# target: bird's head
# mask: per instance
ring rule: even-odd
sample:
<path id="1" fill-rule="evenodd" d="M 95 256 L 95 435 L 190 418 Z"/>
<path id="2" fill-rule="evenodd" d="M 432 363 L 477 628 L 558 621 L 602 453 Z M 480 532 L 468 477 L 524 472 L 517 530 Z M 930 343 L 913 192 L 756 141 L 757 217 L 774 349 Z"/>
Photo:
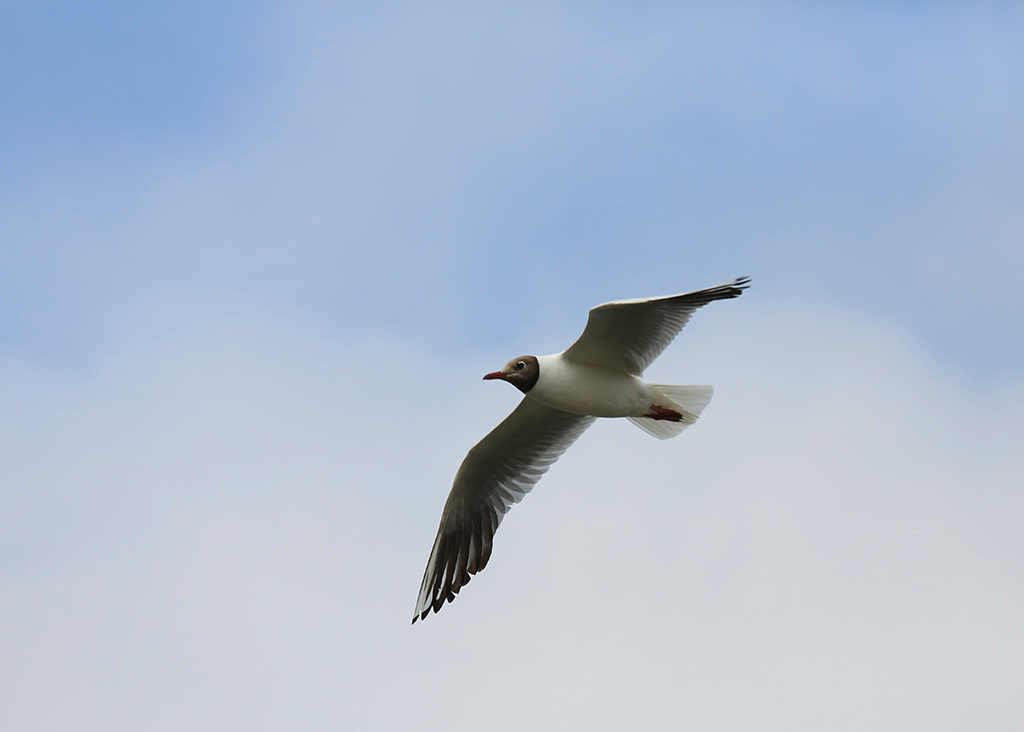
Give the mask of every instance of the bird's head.
<path id="1" fill-rule="evenodd" d="M 538 359 L 534 356 L 522 356 L 510 361 L 499 371 L 486 374 L 482 379 L 487 380 L 499 379 L 507 381 L 524 393 L 528 392 L 536 383 L 539 377 L 539 366 Z"/>

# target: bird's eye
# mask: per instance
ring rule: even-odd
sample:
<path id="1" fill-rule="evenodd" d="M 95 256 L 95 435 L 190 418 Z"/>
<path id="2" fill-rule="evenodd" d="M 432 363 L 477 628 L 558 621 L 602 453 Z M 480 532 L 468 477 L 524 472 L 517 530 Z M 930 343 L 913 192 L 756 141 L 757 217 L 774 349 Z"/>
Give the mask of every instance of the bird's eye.
<path id="1" fill-rule="evenodd" d="M 521 370 L 525 368 L 526 366 L 526 362 L 521 360 L 517 362 L 516 366 L 517 370 Z"/>

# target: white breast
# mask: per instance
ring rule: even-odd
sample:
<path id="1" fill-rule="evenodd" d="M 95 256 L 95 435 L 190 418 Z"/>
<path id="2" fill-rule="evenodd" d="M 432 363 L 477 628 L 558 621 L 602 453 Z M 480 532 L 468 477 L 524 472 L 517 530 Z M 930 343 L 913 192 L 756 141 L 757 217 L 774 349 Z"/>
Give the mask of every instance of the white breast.
<path id="1" fill-rule="evenodd" d="M 549 406 L 569 412 L 600 417 L 617 417 L 640 416 L 649 412 L 653 396 L 649 386 L 640 379 L 620 371 L 574 362 L 564 358 L 562 354 L 538 357 L 539 377 L 537 382 L 527 395 Z"/>

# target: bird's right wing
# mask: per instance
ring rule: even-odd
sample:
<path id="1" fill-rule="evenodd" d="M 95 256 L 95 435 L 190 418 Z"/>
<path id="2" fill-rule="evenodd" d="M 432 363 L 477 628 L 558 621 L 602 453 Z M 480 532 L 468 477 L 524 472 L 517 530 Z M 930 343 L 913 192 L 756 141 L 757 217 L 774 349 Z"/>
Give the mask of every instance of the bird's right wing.
<path id="1" fill-rule="evenodd" d="M 458 471 L 443 513 L 418 596 L 413 622 L 439 610 L 446 601 L 450 602 L 474 574 L 486 567 L 491 551 L 493 536 L 505 513 L 525 496 L 545 472 L 594 421 L 594 417 L 579 415 L 552 408 L 526 397 L 509 416 L 470 450 Z"/>
<path id="2" fill-rule="evenodd" d="M 686 324 L 695 310 L 715 300 L 735 298 L 748 286 L 749 278 L 744 277 L 722 285 L 680 295 L 648 299 L 615 301 L 591 308 L 586 328 L 578 340 L 564 352 L 564 357 L 573 361 L 615 369 L 640 377 L 647 367 L 668 345 Z"/>

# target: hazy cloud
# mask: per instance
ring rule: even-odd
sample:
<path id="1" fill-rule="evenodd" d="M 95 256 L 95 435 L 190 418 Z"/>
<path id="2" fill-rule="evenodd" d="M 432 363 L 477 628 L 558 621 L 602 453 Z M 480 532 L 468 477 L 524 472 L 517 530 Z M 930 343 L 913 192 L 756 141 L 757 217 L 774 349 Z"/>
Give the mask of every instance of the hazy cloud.
<path id="1" fill-rule="evenodd" d="M 981 396 L 930 360 L 900 330 L 850 314 L 794 309 L 750 298 L 709 310 L 653 370 L 652 379 L 716 383 L 718 393 L 701 424 L 676 441 L 660 444 L 625 423 L 599 422 L 501 526 L 492 564 L 441 614 L 409 628 L 413 599 L 447 489 L 465 450 L 511 408 L 518 396 L 477 379 L 505 354 L 482 354 L 478 363 L 447 362 L 394 342 L 337 344 L 312 331 L 228 319 L 126 351 L 75 385 L 4 377 L 25 405 L 4 418 L 7 439 L 3 619 L 5 717 L 15 728 L 275 728 L 298 721 L 306 728 L 419 726 L 436 730 L 486 717 L 496 729 L 589 727 L 822 729 L 1011 727 L 1020 718 L 1024 647 L 1017 620 L 1024 608 L 1019 540 L 1020 411 L 1024 388 L 1018 381 Z"/>

